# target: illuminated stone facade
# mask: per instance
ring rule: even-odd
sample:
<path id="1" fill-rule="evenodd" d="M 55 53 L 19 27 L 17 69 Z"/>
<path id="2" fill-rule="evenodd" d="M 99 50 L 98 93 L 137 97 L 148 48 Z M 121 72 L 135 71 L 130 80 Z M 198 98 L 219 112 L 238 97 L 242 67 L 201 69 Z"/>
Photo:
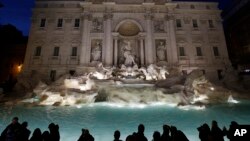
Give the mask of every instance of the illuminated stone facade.
<path id="1" fill-rule="evenodd" d="M 86 1 L 76 0 L 36 0 L 36 4 L 33 10 L 32 23 L 30 31 L 29 40 L 24 67 L 24 72 L 29 73 L 37 71 L 49 78 L 53 78 L 69 72 L 77 72 L 81 73 L 90 69 L 101 61 L 106 66 L 114 66 L 118 67 L 122 64 L 127 63 L 131 63 L 130 56 L 139 67 L 151 64 L 164 65 L 168 67 L 178 67 L 187 73 L 194 69 L 201 69 L 211 79 L 217 79 L 218 74 L 225 70 L 225 66 L 229 64 L 222 23 L 220 15 L 221 11 L 217 7 L 217 3 L 209 2 L 177 2 L 169 0 L 90 0 Z"/>

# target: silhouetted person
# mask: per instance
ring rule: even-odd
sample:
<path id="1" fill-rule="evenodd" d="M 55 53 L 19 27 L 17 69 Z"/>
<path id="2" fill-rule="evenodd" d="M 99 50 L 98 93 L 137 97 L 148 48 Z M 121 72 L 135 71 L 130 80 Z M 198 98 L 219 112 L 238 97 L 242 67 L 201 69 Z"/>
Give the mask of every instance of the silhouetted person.
<path id="1" fill-rule="evenodd" d="M 0 139 L 4 141 L 19 141 L 18 138 L 20 136 L 20 132 L 21 126 L 19 122 L 18 121 L 18 117 L 14 117 L 12 120 L 12 121 L 5 129 L 1 134 L 1 138 Z"/>
<path id="2" fill-rule="evenodd" d="M 177 129 L 175 126 L 171 126 L 170 131 L 171 129 L 171 141 L 189 141 L 185 135 L 182 131 L 178 130 Z"/>
<path id="3" fill-rule="evenodd" d="M 31 132 L 28 128 L 27 130 L 28 125 L 28 121 L 27 123 L 26 121 L 22 123 L 21 126 L 20 135 L 18 140 L 21 141 L 28 141 L 29 139 L 30 134 Z"/>
<path id="4" fill-rule="evenodd" d="M 114 141 L 122 141 L 118 138 L 120 138 L 120 132 L 121 131 L 117 130 L 114 132 Z"/>
<path id="5" fill-rule="evenodd" d="M 53 141 L 60 141 L 60 135 L 59 130 L 59 126 L 54 124 L 55 123 L 50 123 L 48 127 L 50 131 L 50 140 Z"/>
<path id="6" fill-rule="evenodd" d="M 82 129 L 82 134 L 79 138 L 78 141 L 94 141 L 94 137 L 90 134 L 88 129 Z"/>
<path id="7" fill-rule="evenodd" d="M 196 129 L 199 131 L 199 135 L 200 141 L 212 141 L 210 128 L 209 128 L 208 124 L 204 123 L 206 124 L 204 124 Z"/>
<path id="8" fill-rule="evenodd" d="M 42 134 L 40 129 L 38 128 L 37 127 L 34 131 L 32 136 L 29 141 L 42 141 Z"/>
<path id="9" fill-rule="evenodd" d="M 44 131 L 42 134 L 42 141 L 50 141 L 50 135 L 49 131 Z"/>
<path id="10" fill-rule="evenodd" d="M 161 141 L 171 141 L 170 134 L 170 127 L 167 125 L 163 125 L 163 134 L 161 136 Z"/>
<path id="11" fill-rule="evenodd" d="M 136 134 L 136 141 L 147 141 L 147 139 L 144 135 L 144 132 L 145 128 L 143 124 L 140 124 L 138 127 L 138 132 Z"/>
<path id="12" fill-rule="evenodd" d="M 136 134 L 134 131 L 132 135 L 129 135 L 126 137 L 126 141 L 136 141 L 136 136 L 137 132 Z"/>
<path id="13" fill-rule="evenodd" d="M 85 129 L 82 129 L 82 133 L 78 140 L 76 141 L 83 141 L 84 139 L 84 135 Z"/>
<path id="14" fill-rule="evenodd" d="M 160 132 L 156 131 L 153 133 L 153 141 L 160 141 L 161 137 Z"/>
<path id="15" fill-rule="evenodd" d="M 224 135 L 223 131 L 219 128 L 217 122 L 216 121 L 212 121 L 211 134 L 213 141 L 224 141 Z"/>
<path id="16" fill-rule="evenodd" d="M 234 139 L 234 135 L 235 131 L 238 127 L 239 126 L 237 122 L 233 121 L 231 123 L 228 132 L 225 128 L 227 137 L 230 141 L 236 141 L 238 140 Z"/>

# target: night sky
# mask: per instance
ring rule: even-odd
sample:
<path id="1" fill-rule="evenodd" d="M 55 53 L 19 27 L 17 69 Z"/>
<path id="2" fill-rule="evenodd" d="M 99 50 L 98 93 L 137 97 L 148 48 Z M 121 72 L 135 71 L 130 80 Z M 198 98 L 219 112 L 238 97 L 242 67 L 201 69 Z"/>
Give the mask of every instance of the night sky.
<path id="1" fill-rule="evenodd" d="M 22 31 L 24 35 L 28 35 L 31 22 L 32 9 L 34 6 L 34 1 L 36 0 L 0 0 L 0 2 L 5 6 L 1 8 L 0 9 L 0 24 L 11 24 L 15 26 L 20 30 Z M 220 3 L 220 8 L 222 8 L 222 9 L 228 4 L 230 0 L 178 0 L 181 1 L 219 1 Z"/>

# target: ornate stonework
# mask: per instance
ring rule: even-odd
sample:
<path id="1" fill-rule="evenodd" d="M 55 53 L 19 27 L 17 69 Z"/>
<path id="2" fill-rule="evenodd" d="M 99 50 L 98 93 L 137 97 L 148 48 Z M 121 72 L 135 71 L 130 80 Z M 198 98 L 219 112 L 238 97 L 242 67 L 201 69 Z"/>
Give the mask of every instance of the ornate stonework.
<path id="1" fill-rule="evenodd" d="M 164 21 L 162 20 L 155 20 L 154 23 L 154 31 L 157 32 L 165 32 Z"/>
<path id="2" fill-rule="evenodd" d="M 80 0 L 37 0 L 34 8 L 28 46 L 25 61 L 24 71 L 28 73 L 32 70 L 42 71 L 43 74 L 47 74 L 52 69 L 58 72 L 57 75 L 66 73 L 70 70 L 81 71 L 90 67 L 96 62 L 100 62 L 109 67 L 113 66 L 118 67 L 122 65 L 132 66 L 136 64 L 140 67 L 146 66 L 152 64 L 163 64 L 169 67 L 178 66 L 184 70 L 190 70 L 199 68 L 210 72 L 217 73 L 217 70 L 223 70 L 223 65 L 219 64 L 215 65 L 213 62 L 218 61 L 219 58 L 224 58 L 228 64 L 228 57 L 220 15 L 220 12 L 217 7 L 217 3 L 209 2 L 186 2 L 166 0 L 90 0 L 84 1 Z M 197 61 L 195 46 L 200 43 L 203 58 L 207 58 L 207 61 Z M 54 62 L 51 61 L 54 47 L 59 47 L 59 51 L 60 57 Z M 41 55 L 34 57 L 34 51 L 38 45 L 42 47 Z M 219 48 L 220 57 L 213 57 L 213 47 L 215 46 Z M 39 63 L 32 63 L 34 58 L 40 58 Z M 198 21 L 198 27 L 194 27 L 193 20 Z M 209 28 L 209 20 L 213 22 L 213 28 Z M 36 43 L 36 41 L 41 41 L 44 43 Z M 74 59 L 73 63 L 68 58 Z M 190 9 L 193 4 L 194 9 Z M 60 24 L 57 22 L 62 19 Z M 205 8 L 209 5 L 209 9 Z"/>
<path id="3" fill-rule="evenodd" d="M 103 32 L 103 19 L 101 18 L 93 18 L 92 21 L 92 32 Z"/>

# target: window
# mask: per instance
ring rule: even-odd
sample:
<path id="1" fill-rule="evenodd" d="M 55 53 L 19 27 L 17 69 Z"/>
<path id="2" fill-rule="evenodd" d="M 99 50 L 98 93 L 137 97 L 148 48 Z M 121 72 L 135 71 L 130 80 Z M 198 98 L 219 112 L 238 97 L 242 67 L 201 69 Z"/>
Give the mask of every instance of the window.
<path id="1" fill-rule="evenodd" d="M 35 52 L 34 56 L 35 55 L 36 56 L 40 56 L 41 54 L 41 47 L 39 46 L 40 47 L 36 47 Z"/>
<path id="2" fill-rule="evenodd" d="M 197 56 L 202 56 L 202 52 L 201 47 L 196 47 L 196 52 Z"/>
<path id="3" fill-rule="evenodd" d="M 198 28 L 198 24 L 196 19 L 193 19 L 192 22 L 193 22 L 193 26 L 194 28 Z"/>
<path id="4" fill-rule="evenodd" d="M 40 27 L 45 27 L 46 25 L 46 19 L 44 18 L 42 19 L 41 19 L 40 23 Z"/>
<path id="5" fill-rule="evenodd" d="M 204 76 L 206 73 L 206 71 L 205 70 L 201 70 Z"/>
<path id="6" fill-rule="evenodd" d="M 31 77 L 35 77 L 33 76 L 37 74 L 37 71 L 35 70 L 31 70 Z"/>
<path id="7" fill-rule="evenodd" d="M 213 20 L 209 20 L 208 23 L 209 21 L 209 28 L 214 28 Z"/>
<path id="8" fill-rule="evenodd" d="M 70 70 L 69 73 L 72 77 L 76 72 L 75 70 Z"/>
<path id="9" fill-rule="evenodd" d="M 222 72 L 224 71 L 220 70 L 217 70 L 218 79 L 221 80 L 223 77 Z"/>
<path id="10" fill-rule="evenodd" d="M 77 47 L 72 47 L 72 51 L 71 56 L 77 56 Z"/>
<path id="11" fill-rule="evenodd" d="M 58 27 L 62 27 L 63 25 L 63 19 L 58 19 L 57 26 Z"/>
<path id="12" fill-rule="evenodd" d="M 59 47 L 54 47 L 53 57 L 54 56 L 59 56 Z"/>
<path id="13" fill-rule="evenodd" d="M 180 56 L 185 56 L 185 52 L 184 47 L 179 47 L 179 51 L 180 55 L 179 53 Z"/>
<path id="14" fill-rule="evenodd" d="M 195 9 L 195 6 L 193 5 L 190 6 L 191 9 Z"/>
<path id="15" fill-rule="evenodd" d="M 218 47 L 213 47 L 214 56 L 219 56 L 219 52 Z"/>
<path id="16" fill-rule="evenodd" d="M 181 28 L 182 27 L 181 20 L 180 19 L 176 19 L 176 24 L 177 28 Z"/>
<path id="17" fill-rule="evenodd" d="M 51 70 L 50 73 L 50 77 L 51 81 L 55 81 L 56 75 L 56 70 Z"/>
<path id="18" fill-rule="evenodd" d="M 188 74 L 187 70 L 182 70 L 182 74 L 185 75 L 187 75 Z"/>
<path id="19" fill-rule="evenodd" d="M 75 19 L 74 26 L 75 27 L 79 27 L 80 25 L 80 19 Z"/>

